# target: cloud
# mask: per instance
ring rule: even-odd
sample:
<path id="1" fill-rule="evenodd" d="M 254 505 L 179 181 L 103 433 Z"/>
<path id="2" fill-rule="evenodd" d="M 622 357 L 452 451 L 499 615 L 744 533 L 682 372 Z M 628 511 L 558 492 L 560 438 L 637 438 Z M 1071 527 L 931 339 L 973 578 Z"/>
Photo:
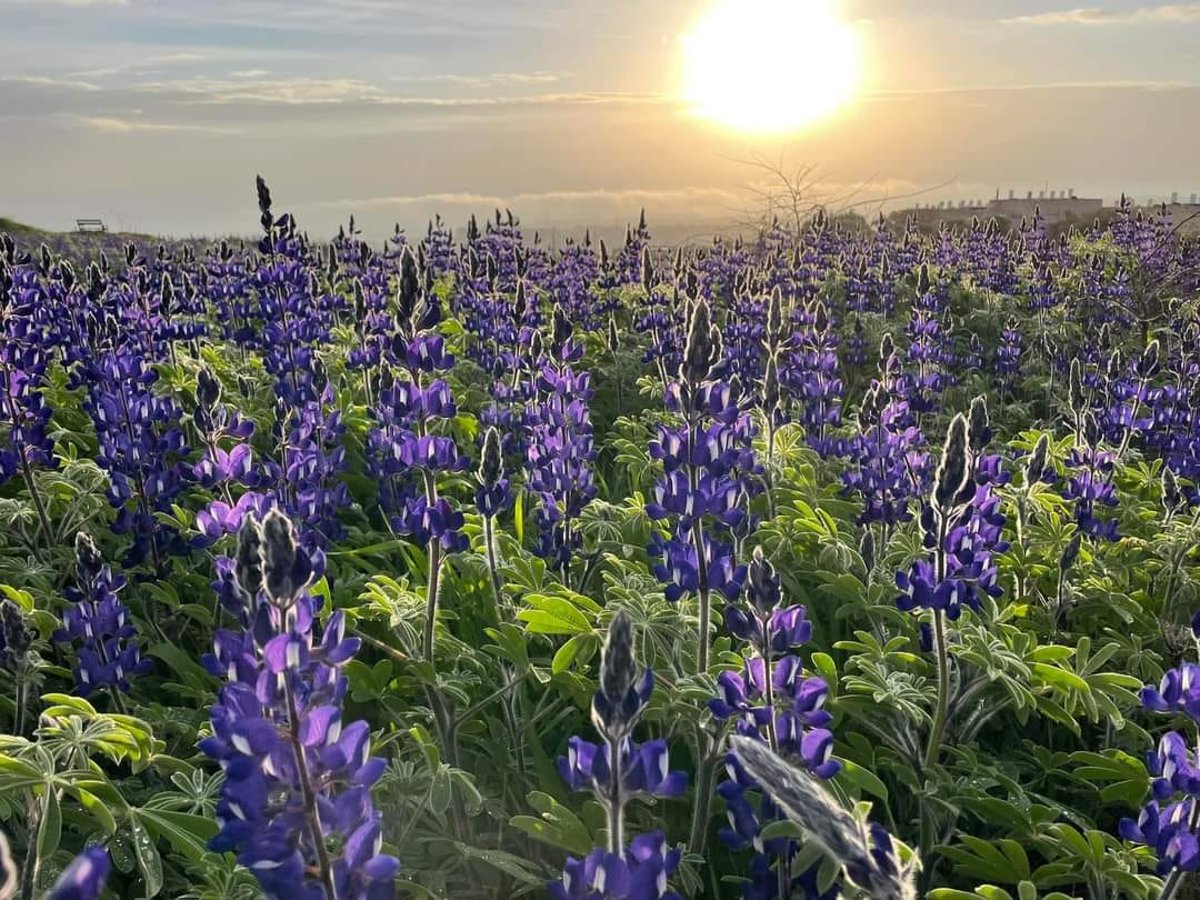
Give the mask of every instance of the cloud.
<path id="1" fill-rule="evenodd" d="M 1104 10 L 1096 8 L 1079 8 L 1026 15 L 1001 20 L 1005 24 L 1047 26 L 1098 26 L 1156 24 L 1182 24 L 1200 22 L 1200 3 L 1178 3 L 1142 7 L 1126 10 Z"/>
<path id="2" fill-rule="evenodd" d="M 6 4 L 13 5 L 54 5 L 72 7 L 109 6 L 129 6 L 129 0 L 0 0 L 0 7 Z"/>
<path id="3" fill-rule="evenodd" d="M 210 58 L 205 54 L 193 51 L 177 51 L 140 57 L 132 61 L 115 65 L 79 71 L 71 74 L 84 78 L 102 78 L 115 75 L 151 70 L 166 66 L 203 62 Z"/>
<path id="4" fill-rule="evenodd" d="M 182 124 L 160 123 L 131 120 L 114 117 L 88 116 L 75 116 L 76 120 L 93 130 L 113 134 L 151 132 L 195 132 L 225 134 L 232 133 L 230 129 L 217 127 Z"/>
<path id="5" fill-rule="evenodd" d="M 465 192 L 435 192 L 422 194 L 319 201 L 313 204 L 317 208 L 359 209 L 407 207 L 463 207 L 471 209 L 511 208 L 519 213 L 522 208 L 536 207 L 540 208 L 603 205 L 617 207 L 656 206 L 680 206 L 691 207 L 716 203 L 736 203 L 745 199 L 742 192 L 726 188 L 701 186 L 662 189 L 648 188 L 558 190 L 535 192 L 522 192 L 505 195 Z"/>
<path id="6" fill-rule="evenodd" d="M 38 76 L 1 76 L 0 82 L 38 87 L 53 88 L 77 91 L 99 91 L 102 87 L 93 83 L 80 80 L 60 79 Z"/>
<path id="7" fill-rule="evenodd" d="M 473 87 L 482 87 L 502 85 L 531 85 L 552 83 L 561 79 L 559 74 L 544 71 L 527 72 L 505 72 L 480 75 L 467 75 L 445 74 L 409 76 L 395 76 L 390 80 L 398 82 L 441 83 Z"/>
<path id="8" fill-rule="evenodd" d="M 195 102 L 211 104 L 229 104 L 242 103 L 291 105 L 312 104 L 328 104 L 377 99 L 384 97 L 383 91 L 375 85 L 356 79 L 316 79 L 308 78 L 265 80 L 252 80 L 249 74 L 242 72 L 242 80 L 199 79 L 175 80 L 141 84 L 136 90 L 158 93 L 176 93 L 187 96 Z"/>
<path id="9" fill-rule="evenodd" d="M 1195 82 L 1162 80 L 1095 80 L 1091 81 L 1071 81 L 982 85 L 971 85 L 883 90 L 875 91 L 865 96 L 871 100 L 884 100 L 899 97 L 936 95 L 1052 91 L 1092 91 L 1096 90 L 1115 91 L 1174 91 L 1194 89 L 1198 86 Z"/>

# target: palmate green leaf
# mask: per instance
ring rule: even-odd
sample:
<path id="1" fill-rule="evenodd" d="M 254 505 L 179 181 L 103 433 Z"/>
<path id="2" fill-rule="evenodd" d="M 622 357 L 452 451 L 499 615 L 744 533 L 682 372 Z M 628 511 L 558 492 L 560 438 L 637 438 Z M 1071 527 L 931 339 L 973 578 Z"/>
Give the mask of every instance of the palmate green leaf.
<path id="1" fill-rule="evenodd" d="M 499 850 L 481 849 L 456 841 L 454 847 L 464 856 L 484 862 L 515 879 L 525 887 L 525 891 L 519 891 L 514 897 L 533 889 L 541 890 L 545 887 L 546 877 L 531 869 L 532 863 L 514 854 Z"/>
<path id="2" fill-rule="evenodd" d="M 43 859 L 49 858 L 57 849 L 61 840 L 62 826 L 62 813 L 60 800 L 58 792 L 54 787 L 46 784 L 40 796 L 41 816 L 38 828 L 36 845 L 39 857 Z"/>
<path id="3" fill-rule="evenodd" d="M 133 812 L 149 833 L 158 838 L 166 840 L 176 852 L 193 861 L 203 860 L 208 852 L 207 843 L 217 832 L 217 825 L 212 818 L 179 811 L 143 807 Z"/>
<path id="4" fill-rule="evenodd" d="M 956 871 L 965 877 L 998 882 L 1002 884 L 1015 884 L 1030 877 L 1030 867 L 1028 858 L 1022 845 L 1015 840 L 1003 839 L 992 842 L 964 834 L 959 844 L 940 848 L 941 854 L 955 862 Z"/>
<path id="5" fill-rule="evenodd" d="M 596 845 L 596 837 L 579 817 L 548 794 L 533 791 L 527 798 L 531 806 L 540 814 L 540 818 L 529 816 L 516 816 L 510 820 L 511 826 L 540 841 L 577 856 L 585 856 Z"/>
<path id="6" fill-rule="evenodd" d="M 135 814 L 131 819 L 131 839 L 133 852 L 145 886 L 146 897 L 153 898 L 163 889 L 164 877 L 161 856 L 153 840 L 139 816 Z"/>

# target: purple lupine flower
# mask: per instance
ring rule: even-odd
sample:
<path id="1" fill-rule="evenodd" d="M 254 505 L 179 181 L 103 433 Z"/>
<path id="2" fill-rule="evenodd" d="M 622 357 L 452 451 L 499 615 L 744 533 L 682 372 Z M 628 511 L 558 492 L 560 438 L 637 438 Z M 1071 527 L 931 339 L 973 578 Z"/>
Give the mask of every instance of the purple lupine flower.
<path id="1" fill-rule="evenodd" d="M 735 722 L 737 734 L 769 745 L 773 750 L 797 761 L 819 778 L 830 778 L 841 769 L 840 763 L 832 758 L 833 735 L 826 727 L 833 717 L 823 708 L 829 688 L 822 678 L 805 674 L 803 662 L 794 651 L 810 639 L 813 628 L 802 605 L 784 606 L 780 578 L 760 548 L 756 548 L 747 569 L 746 588 L 739 603 L 726 607 L 726 627 L 750 646 L 743 672 L 726 671 L 717 676 L 722 695 L 707 702 L 717 720 Z M 725 802 L 728 825 L 718 835 L 732 850 L 754 848 L 751 880 L 743 886 L 743 898 L 772 897 L 768 872 L 772 872 L 776 892 L 799 846 L 791 839 L 759 840 L 759 831 L 781 815 L 767 796 L 761 796 L 756 813 L 748 797 L 762 793 L 760 786 L 746 772 L 732 752 L 725 759 L 729 780 L 720 785 L 717 792 Z"/>
<path id="2" fill-rule="evenodd" d="M 679 893 L 667 889 L 667 880 L 677 871 L 682 854 L 678 848 L 667 850 L 665 837 L 660 830 L 635 837 L 624 854 L 617 854 L 598 848 L 583 859 L 568 857 L 561 881 L 550 882 L 549 890 L 552 900 L 681 900 Z"/>
<path id="3" fill-rule="evenodd" d="M 569 584 L 571 559 L 581 545 L 582 538 L 574 524 L 597 491 L 593 467 L 596 454 L 589 404 L 592 394 L 589 372 L 575 372 L 572 364 L 582 359 L 583 347 L 573 339 L 574 327 L 560 309 L 555 311 L 552 337 L 546 358 L 540 361 L 540 370 L 536 378 L 537 402 L 528 407 L 524 419 L 527 444 L 527 490 L 539 499 L 537 518 L 539 536 L 534 552 L 549 561 Z"/>
<path id="4" fill-rule="evenodd" d="M 632 626 L 624 611 L 620 611 L 611 623 L 602 654 L 599 687 L 593 699 L 592 720 L 603 741 L 599 746 L 573 736 L 568 743 L 568 755 L 559 759 L 559 771 L 573 790 L 592 792 L 605 811 L 608 827 L 608 847 L 595 850 L 583 860 L 568 857 L 561 880 L 549 883 L 550 896 L 559 900 L 678 900 L 679 895 L 668 890 L 667 880 L 677 869 L 681 854 L 678 849 L 668 850 L 661 831 L 633 838 L 627 847 L 624 834 L 624 809 L 630 798 L 642 794 L 665 797 L 681 796 L 686 789 L 687 773 L 669 771 L 667 741 L 656 740 L 638 744 L 630 737 L 653 688 L 653 674 L 647 671 L 638 672 Z"/>
<path id="5" fill-rule="evenodd" d="M 111 866 L 108 851 L 98 846 L 90 846 L 80 853 L 62 873 L 46 896 L 46 900 L 99 900 L 108 878 Z"/>
<path id="6" fill-rule="evenodd" d="M 118 596 L 127 582 L 123 576 L 113 574 L 90 538 L 81 531 L 76 538 L 77 584 L 64 590 L 64 594 L 71 604 L 63 613 L 63 627 L 55 631 L 52 637 L 56 643 L 77 643 L 77 658 L 74 670 L 76 689 L 80 696 L 87 696 L 97 689 L 108 688 L 113 691 L 129 692 L 131 677 L 149 672 L 153 663 L 141 657 L 140 645 L 136 642 L 137 631 L 128 609 Z"/>
<path id="7" fill-rule="evenodd" d="M 332 614 L 319 637 L 313 628 L 320 603 L 306 591 L 313 567 L 290 522 L 275 510 L 260 525 L 251 518 L 243 528 L 258 533 L 239 540 L 239 557 L 233 573 L 237 591 L 247 600 L 250 628 L 241 632 L 217 631 L 213 653 L 203 659 L 208 671 L 227 680 L 211 713 L 213 736 L 200 742 L 201 751 L 220 762 L 225 775 L 217 808 L 218 832 L 209 845 L 219 852 L 231 851 L 255 876 L 267 896 L 328 897 L 379 900 L 392 896 L 398 861 L 381 852 L 380 820 L 371 800 L 371 789 L 385 770 L 384 760 L 369 756 L 370 729 L 362 720 L 343 726 L 341 705 L 348 685 L 342 668 L 356 653 L 359 639 L 346 637 L 342 612 Z"/>

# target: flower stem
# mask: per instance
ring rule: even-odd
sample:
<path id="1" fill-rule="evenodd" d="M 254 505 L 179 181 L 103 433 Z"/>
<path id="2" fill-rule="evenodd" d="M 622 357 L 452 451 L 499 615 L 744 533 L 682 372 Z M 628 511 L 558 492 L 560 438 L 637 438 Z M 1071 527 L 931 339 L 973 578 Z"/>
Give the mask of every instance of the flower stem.
<path id="1" fill-rule="evenodd" d="M 300 722 L 297 705 L 292 686 L 291 672 L 284 672 L 283 683 L 289 717 L 288 738 L 294 753 L 308 827 L 317 857 L 320 879 L 329 900 L 338 900 L 333 875 L 333 870 L 325 843 L 311 778 L 303 746 L 300 740 Z"/>
<path id="2" fill-rule="evenodd" d="M 706 844 L 716 770 L 712 756 L 711 738 L 705 733 L 697 729 L 697 748 L 698 754 L 696 796 L 688 847 L 690 853 L 702 855 Z"/>
<path id="3" fill-rule="evenodd" d="M 28 844 L 22 870 L 21 893 L 22 900 L 35 900 L 35 894 L 41 862 L 38 856 L 38 839 L 44 812 L 44 804 L 39 802 L 36 796 L 31 794 L 27 801 L 28 831 Z M 45 785 L 44 790 L 51 790 L 50 785 Z"/>
<path id="4" fill-rule="evenodd" d="M 624 844 L 624 795 L 622 782 L 624 775 L 621 764 L 621 748 L 626 738 L 608 742 L 609 764 L 610 769 L 608 791 L 605 803 L 608 820 L 608 851 L 613 854 L 623 858 Z"/>
<path id="5" fill-rule="evenodd" d="M 697 567 L 699 588 L 697 592 L 699 620 L 698 633 L 698 656 L 697 669 L 698 673 L 705 673 L 709 669 L 710 594 L 704 536 L 701 524 L 698 519 L 693 522 L 692 535 L 697 557 Z"/>
<path id="6" fill-rule="evenodd" d="M 429 542 L 428 555 L 428 566 L 429 570 L 427 587 L 426 612 L 422 645 L 422 655 L 426 661 L 432 664 L 434 657 L 434 636 L 438 605 L 439 584 L 441 563 L 441 550 L 440 543 L 434 539 Z"/>
<path id="7" fill-rule="evenodd" d="M 949 664 L 947 656 L 944 616 L 943 610 L 934 610 L 935 643 L 938 668 L 938 691 L 936 712 L 930 734 L 924 762 L 924 769 L 932 767 L 937 761 L 948 712 L 949 700 Z"/>

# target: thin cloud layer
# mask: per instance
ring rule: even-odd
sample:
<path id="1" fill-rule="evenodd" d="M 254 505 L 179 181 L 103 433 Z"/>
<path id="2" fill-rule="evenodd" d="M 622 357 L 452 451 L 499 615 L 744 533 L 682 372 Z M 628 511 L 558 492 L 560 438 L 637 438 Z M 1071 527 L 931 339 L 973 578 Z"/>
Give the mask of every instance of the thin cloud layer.
<path id="1" fill-rule="evenodd" d="M 1109 26 L 1155 24 L 1179 24 L 1200 22 L 1200 3 L 1185 3 L 1148 6 L 1127 10 L 1092 8 L 1080 8 L 1031 14 L 1013 17 L 1003 20 L 1007 24 L 1046 26 L 1074 25 L 1079 26 Z"/>

